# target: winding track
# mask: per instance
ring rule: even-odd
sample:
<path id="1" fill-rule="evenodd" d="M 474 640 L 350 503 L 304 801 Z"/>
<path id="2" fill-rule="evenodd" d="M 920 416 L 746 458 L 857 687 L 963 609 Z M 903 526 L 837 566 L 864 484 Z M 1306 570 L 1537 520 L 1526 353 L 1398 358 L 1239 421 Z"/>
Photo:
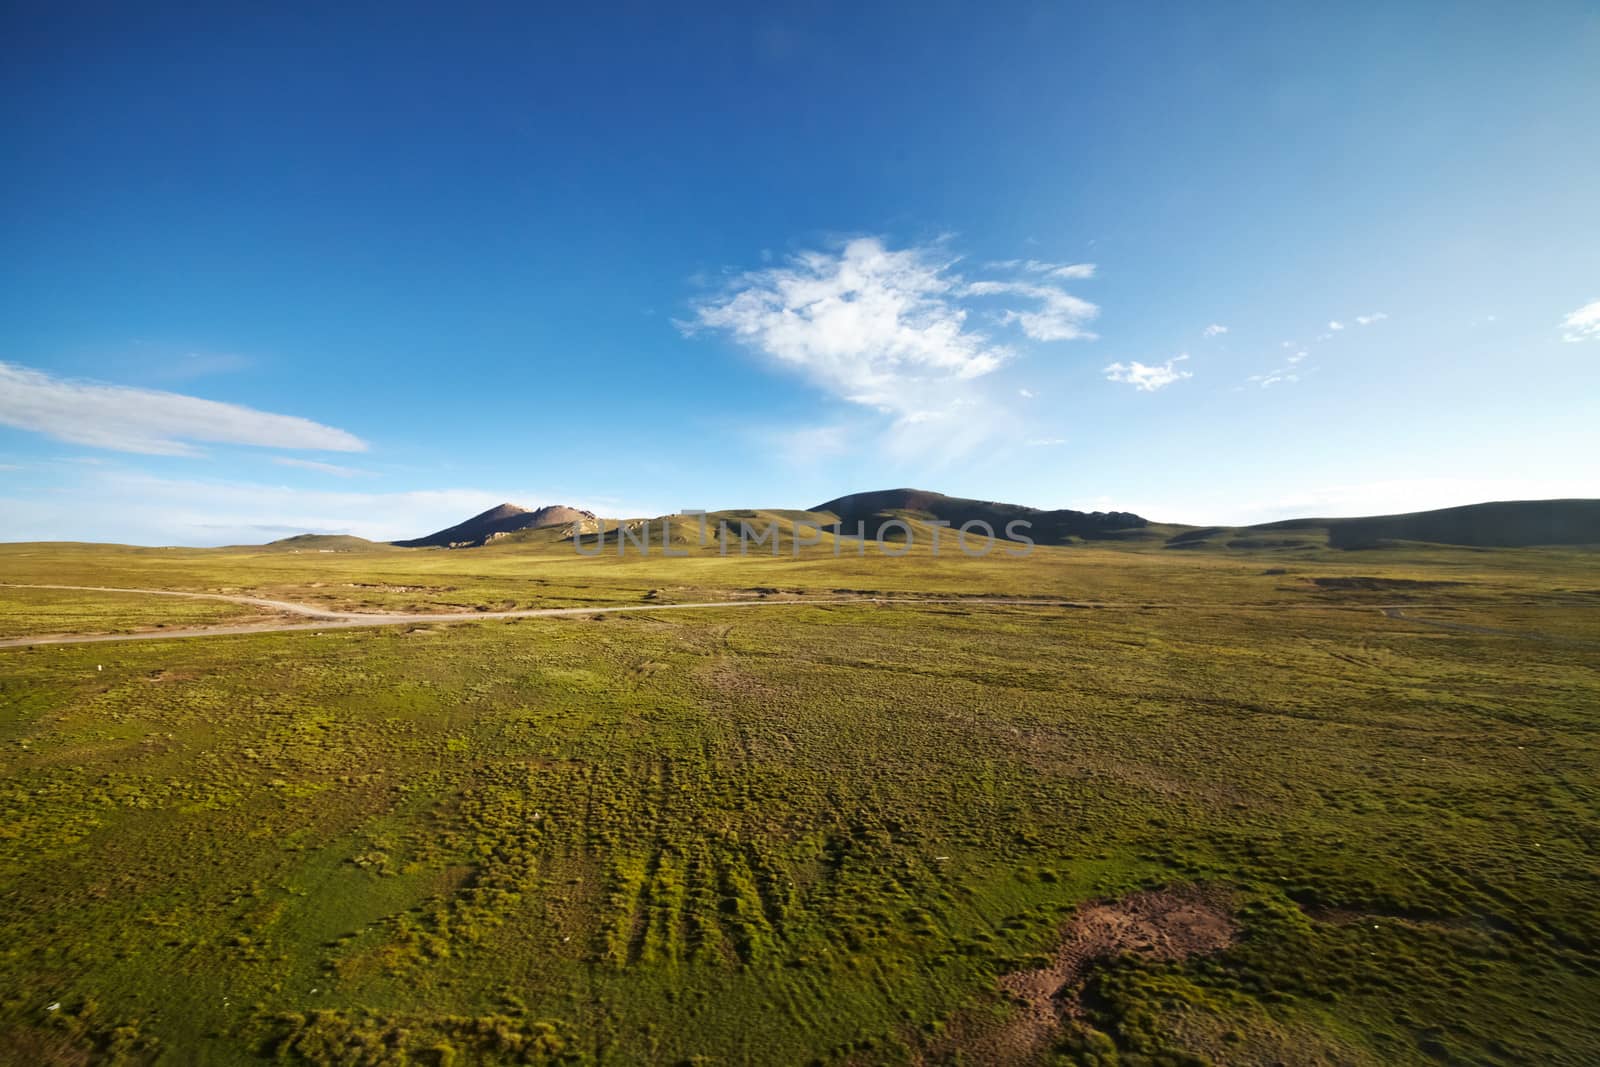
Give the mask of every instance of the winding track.
<path id="1" fill-rule="evenodd" d="M 1101 605 L 1082 602 L 996 598 L 914 598 L 846 597 L 785 600 L 744 600 L 684 603 L 610 605 L 586 607 L 428 613 L 342 612 L 292 602 L 245 596 L 148 589 L 2 583 L 0 588 L 41 589 L 165 596 L 225 601 L 318 620 L 300 623 L 273 620 L 109 634 L 67 634 L 0 638 L 0 648 L 121 641 L 178 639 L 221 635 L 339 629 L 483 620 L 582 616 L 613 613 L 703 609 L 854 604 L 971 604 L 1060 607 L 1092 607 Z"/>
<path id="2" fill-rule="evenodd" d="M 271 619 L 178 629 L 165 629 L 108 634 L 63 634 L 0 638 L 0 648 L 126 641 L 180 639 L 212 636 L 460 622 L 479 620 L 587 616 L 602 614 L 711 609 L 852 604 L 897 605 L 960 604 L 974 605 L 1088 608 L 1113 606 L 1098 602 L 1039 599 L 962 597 L 844 597 L 784 600 L 743 600 L 658 604 L 636 604 L 516 610 L 425 613 L 367 612 L 342 612 L 294 602 L 246 596 L 166 590 L 45 584 L 0 583 L 0 587 L 163 596 L 223 601 L 316 620 L 300 623 Z M 1386 617 L 1455 631 L 1589 646 L 1595 642 L 1543 633 L 1506 630 L 1416 617 L 1393 605 L 1375 605 Z"/>

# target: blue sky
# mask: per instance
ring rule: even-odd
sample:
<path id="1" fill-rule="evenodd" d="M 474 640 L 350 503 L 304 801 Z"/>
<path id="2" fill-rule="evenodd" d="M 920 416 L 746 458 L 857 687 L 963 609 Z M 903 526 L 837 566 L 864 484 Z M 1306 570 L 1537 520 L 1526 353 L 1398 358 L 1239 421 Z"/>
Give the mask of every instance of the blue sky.
<path id="1" fill-rule="evenodd" d="M 1127 509 L 1172 522 L 1251 522 L 1293 514 L 1360 514 L 1518 497 L 1600 494 L 1600 9 L 1549 4 L 851 5 L 685 12 L 641 5 L 582 18 L 456 5 L 332 15 L 286 10 L 11 4 L 4 16 L 0 116 L 11 157 L 0 184 L 0 537 L 202 544 L 257 541 L 309 529 L 387 538 L 419 534 L 496 503 L 571 503 L 614 515 L 735 506 L 806 506 L 845 492 L 902 485 L 1045 506 Z"/>

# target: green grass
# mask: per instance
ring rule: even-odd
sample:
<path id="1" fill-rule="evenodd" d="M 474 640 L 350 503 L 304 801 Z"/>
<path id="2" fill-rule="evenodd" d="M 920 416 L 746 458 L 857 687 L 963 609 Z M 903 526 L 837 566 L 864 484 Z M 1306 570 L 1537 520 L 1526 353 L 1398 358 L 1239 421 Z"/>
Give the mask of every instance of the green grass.
<path id="1" fill-rule="evenodd" d="M 0 638 L 35 635 L 106 633 L 123 633 L 168 628 L 180 628 L 246 621 L 268 615 L 252 607 L 225 602 L 132 594 L 0 587 Z"/>
<path id="2" fill-rule="evenodd" d="M 1410 548 L 1385 552 L 1189 553 L 1139 547 L 1041 549 L 1027 560 L 842 557 L 582 560 L 529 542 L 470 551 L 301 554 L 0 545 L 0 580 L 242 591 L 349 606 L 454 608 L 713 599 L 768 591 L 1050 596 L 1104 607 L 849 605 L 604 616 L 0 650 L 0 1062 L 645 1063 L 973 1062 L 968 1039 L 1008 1017 L 996 979 L 1050 954 L 1074 905 L 1144 887 L 1200 882 L 1233 892 L 1242 938 L 1220 955 L 1171 963 L 1113 960 L 1093 968 L 1083 1023 L 1065 1028 L 1048 1057 L 1066 1062 L 1590 1063 L 1600 1055 L 1600 873 L 1597 863 L 1596 588 L 1592 555 Z M 0 623 L 14 633 L 50 616 L 49 600 L 2 592 Z M 142 623 L 125 604 L 70 599 L 95 631 Z M 1326 588 L 1308 578 L 1369 576 L 1460 585 Z M 1418 619 L 1445 619 L 1540 637 L 1439 629 Z"/>

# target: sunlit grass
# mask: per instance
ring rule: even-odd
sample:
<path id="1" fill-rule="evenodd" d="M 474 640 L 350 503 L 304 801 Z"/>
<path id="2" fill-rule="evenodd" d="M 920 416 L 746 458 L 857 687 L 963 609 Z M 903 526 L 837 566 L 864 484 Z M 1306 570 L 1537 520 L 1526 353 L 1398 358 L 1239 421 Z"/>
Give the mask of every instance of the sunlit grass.
<path id="1" fill-rule="evenodd" d="M 1173 963 L 1110 961 L 1093 971 L 1082 1022 L 1063 1028 L 1054 1057 L 1080 1061 L 1583 1062 L 1600 1054 L 1590 1003 L 1600 974 L 1600 889 L 1593 857 L 1597 767 L 1593 573 L 1575 553 L 1428 551 L 1274 556 L 1072 547 L 1017 560 L 806 558 L 579 561 L 557 548 L 301 556 L 82 549 L 0 549 L 0 580 L 246 591 L 353 606 L 455 609 L 858 591 L 1046 596 L 1099 607 L 845 605 L 501 622 L 0 650 L 0 1061 L 234 1063 L 253 1056 L 325 1063 L 618 1062 L 959 1062 L 967 1041 L 1011 1012 L 995 979 L 1046 958 L 1073 906 L 1146 886 L 1199 882 L 1234 893 L 1242 939 L 1222 954 Z M 16 597 L 3 590 L 0 623 L 16 633 L 61 606 L 97 631 L 156 622 L 188 604 Z M 1566 639 L 1436 629 L 1378 609 L 1399 603 L 1415 615 Z M 1372 576 L 1457 586 L 1328 589 L 1309 577 Z"/>

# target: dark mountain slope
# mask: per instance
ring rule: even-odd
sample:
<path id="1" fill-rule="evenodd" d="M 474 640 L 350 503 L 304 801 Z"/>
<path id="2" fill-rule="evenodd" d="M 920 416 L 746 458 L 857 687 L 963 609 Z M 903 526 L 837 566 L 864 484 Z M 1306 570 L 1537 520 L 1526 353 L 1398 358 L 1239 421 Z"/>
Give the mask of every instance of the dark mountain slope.
<path id="1" fill-rule="evenodd" d="M 1020 505 L 951 497 L 925 490 L 905 488 L 851 494 L 818 505 L 811 511 L 831 513 L 839 518 L 846 532 L 854 529 L 857 522 L 866 522 L 869 537 L 881 521 L 901 513 L 948 522 L 955 527 L 976 519 L 989 523 L 998 536 L 1004 536 L 1006 524 L 1016 519 L 1032 523 L 1026 534 L 1040 544 L 1060 544 L 1072 539 L 1107 540 L 1143 539 L 1149 521 L 1127 512 L 1082 512 L 1065 509 L 1045 510 Z"/>
<path id="2" fill-rule="evenodd" d="M 1558 499 L 1554 500 L 1491 502 L 1415 513 L 1351 518 L 1301 518 L 1241 527 L 1207 527 L 1184 531 L 1169 539 L 1168 547 L 1298 548 L 1327 547 L 1346 549 L 1372 548 L 1395 542 L 1421 542 L 1472 547 L 1522 547 L 1576 545 L 1600 545 L 1600 500 Z"/>
<path id="3" fill-rule="evenodd" d="M 482 545 L 497 534 L 564 524 L 595 518 L 591 512 L 559 505 L 551 505 L 531 511 L 506 502 L 456 525 L 420 538 L 391 542 L 398 547 L 442 547 Z"/>
<path id="4" fill-rule="evenodd" d="M 1600 500 L 1561 499 L 1537 501 L 1492 502 L 1417 513 L 1361 518 L 1321 520 L 1328 526 L 1330 547 L 1360 548 L 1386 540 L 1420 541 L 1479 547 L 1517 547 L 1547 545 L 1600 544 Z"/>

